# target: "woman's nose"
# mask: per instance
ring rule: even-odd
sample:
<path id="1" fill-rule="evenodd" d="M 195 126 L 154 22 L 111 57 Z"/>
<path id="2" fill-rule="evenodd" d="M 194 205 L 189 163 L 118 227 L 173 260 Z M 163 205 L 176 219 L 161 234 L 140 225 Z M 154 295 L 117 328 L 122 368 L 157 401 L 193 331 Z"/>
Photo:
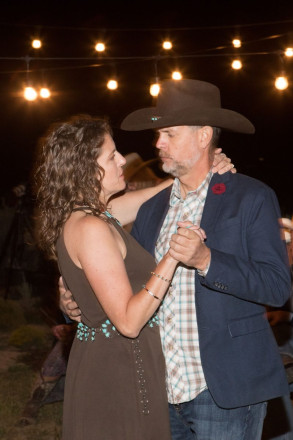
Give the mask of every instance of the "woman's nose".
<path id="1" fill-rule="evenodd" d="M 119 161 L 118 159 L 119 166 L 121 166 L 125 165 L 126 161 L 126 159 L 119 153 L 118 152 L 119 156 Z"/>

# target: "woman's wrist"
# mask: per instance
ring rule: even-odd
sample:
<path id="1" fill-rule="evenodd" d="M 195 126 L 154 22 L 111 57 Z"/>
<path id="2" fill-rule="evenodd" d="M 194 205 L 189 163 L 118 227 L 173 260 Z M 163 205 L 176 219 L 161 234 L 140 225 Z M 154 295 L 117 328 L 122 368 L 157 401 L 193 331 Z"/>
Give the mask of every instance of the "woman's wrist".
<path id="1" fill-rule="evenodd" d="M 171 255 L 169 251 L 169 249 L 163 258 L 163 260 L 170 264 L 175 264 L 175 268 L 178 263 L 178 262 L 175 258 L 174 259 Z"/>

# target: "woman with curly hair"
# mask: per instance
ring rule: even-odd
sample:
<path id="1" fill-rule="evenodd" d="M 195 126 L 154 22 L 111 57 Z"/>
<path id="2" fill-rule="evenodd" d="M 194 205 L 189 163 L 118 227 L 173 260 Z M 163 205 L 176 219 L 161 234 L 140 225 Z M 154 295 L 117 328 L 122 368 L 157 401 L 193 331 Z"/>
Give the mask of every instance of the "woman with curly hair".
<path id="1" fill-rule="evenodd" d="M 39 212 L 39 234 L 40 246 L 52 257 L 57 258 L 64 284 L 72 293 L 81 310 L 81 317 L 70 354 L 66 377 L 63 422 L 63 440 L 171 440 L 165 384 L 165 365 L 160 340 L 156 311 L 170 286 L 177 262 L 168 252 L 156 267 L 153 257 L 140 246 L 122 226 L 134 221 L 139 207 L 146 200 L 171 183 L 171 178 L 154 187 L 128 192 L 119 197 L 112 198 L 126 188 L 123 172 L 125 160 L 116 149 L 109 124 L 103 119 L 80 116 L 51 128 L 45 139 L 41 143 L 36 172 L 36 183 Z"/>
<path id="2" fill-rule="evenodd" d="M 59 267 L 64 281 L 73 294 L 81 309 L 81 319 L 70 354 L 66 377 L 63 423 L 63 440 L 120 439 L 134 440 L 151 439 L 170 440 L 168 410 L 164 378 L 165 368 L 161 347 L 158 324 L 155 312 L 169 287 L 177 262 L 167 253 L 157 268 L 153 258 L 120 226 L 132 222 L 141 203 L 169 184 L 171 180 L 152 188 L 125 193 L 121 200 L 109 202 L 111 197 L 125 189 L 123 170 L 125 160 L 116 149 L 110 127 L 105 120 L 82 116 L 53 127 L 42 142 L 42 149 L 39 154 L 36 175 L 37 198 L 39 210 L 39 238 L 41 246 L 52 257 L 57 256 Z M 113 215 L 119 215 L 119 223 Z"/>

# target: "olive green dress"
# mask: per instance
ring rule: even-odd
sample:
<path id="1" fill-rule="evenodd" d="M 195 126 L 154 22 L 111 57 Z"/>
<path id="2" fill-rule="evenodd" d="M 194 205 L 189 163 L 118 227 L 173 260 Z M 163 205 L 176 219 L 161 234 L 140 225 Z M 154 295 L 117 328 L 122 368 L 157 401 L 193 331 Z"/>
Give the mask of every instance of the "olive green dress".
<path id="1" fill-rule="evenodd" d="M 77 334 L 71 349 L 66 376 L 63 419 L 63 440 L 171 440 L 165 382 L 165 364 L 161 346 L 157 316 L 155 314 L 141 331 L 139 336 L 133 339 L 122 336 L 111 323 L 99 303 L 82 270 L 75 265 L 68 255 L 62 235 L 58 241 L 57 246 L 59 267 L 65 283 L 71 291 L 81 310 L 82 323 L 78 327 Z M 153 257 L 148 253 L 121 227 L 113 219 L 109 219 L 125 241 L 127 252 L 125 264 L 133 292 L 138 292 L 150 276 L 150 271 L 154 270 L 155 264 Z"/>

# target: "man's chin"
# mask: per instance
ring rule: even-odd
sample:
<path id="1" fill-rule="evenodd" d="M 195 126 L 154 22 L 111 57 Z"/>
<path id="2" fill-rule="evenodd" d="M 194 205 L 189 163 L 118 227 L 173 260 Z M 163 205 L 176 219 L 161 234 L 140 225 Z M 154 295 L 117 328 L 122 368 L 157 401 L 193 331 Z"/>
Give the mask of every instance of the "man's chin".
<path id="1" fill-rule="evenodd" d="M 169 164 L 169 167 L 166 163 L 162 163 L 162 167 L 163 171 L 169 174 L 173 174 L 174 170 L 175 171 L 173 166 L 172 168 Z"/>
<path id="2" fill-rule="evenodd" d="M 165 164 L 162 165 L 162 170 L 166 173 L 172 175 L 174 177 L 179 177 L 180 175 L 179 170 L 176 168 L 169 166 L 168 166 Z"/>

